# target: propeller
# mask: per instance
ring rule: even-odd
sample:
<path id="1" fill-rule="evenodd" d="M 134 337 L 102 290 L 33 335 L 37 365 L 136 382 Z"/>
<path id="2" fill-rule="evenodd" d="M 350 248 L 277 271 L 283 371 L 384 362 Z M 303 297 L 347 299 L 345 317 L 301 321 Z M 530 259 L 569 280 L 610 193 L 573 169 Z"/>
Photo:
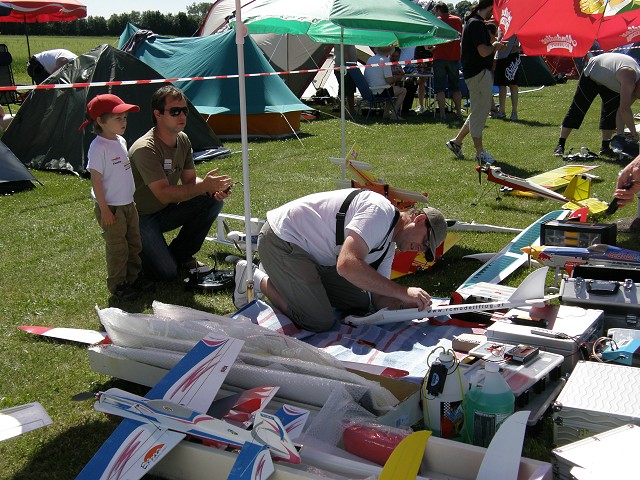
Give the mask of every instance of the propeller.
<path id="1" fill-rule="evenodd" d="M 72 401 L 77 402 L 89 400 L 95 400 L 98 396 L 98 394 L 90 392 L 81 392 L 77 394 L 76 394 L 72 397 L 71 398 Z"/>

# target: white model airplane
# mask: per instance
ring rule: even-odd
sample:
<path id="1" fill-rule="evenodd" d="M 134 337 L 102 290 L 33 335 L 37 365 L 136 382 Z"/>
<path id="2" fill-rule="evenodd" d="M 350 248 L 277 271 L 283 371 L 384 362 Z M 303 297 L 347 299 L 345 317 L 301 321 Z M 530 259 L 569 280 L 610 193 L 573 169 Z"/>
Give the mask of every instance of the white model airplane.
<path id="1" fill-rule="evenodd" d="M 260 411 L 256 412 L 252 430 L 248 431 L 235 424 L 201 413 L 206 412 L 240 351 L 244 341 L 226 337 L 209 335 L 201 340 L 144 398 L 118 389 L 112 389 L 96 394 L 95 410 L 124 417 L 122 422 L 80 473 L 77 479 L 100 479 L 137 480 L 143 476 L 183 439 L 187 436 L 218 445 L 228 445 L 242 450 L 228 478 L 241 479 L 266 479 L 273 470 L 271 456 L 293 463 L 300 463 L 300 456 L 279 417 Z M 291 424 L 299 423 L 294 419 Z"/>
<path id="2" fill-rule="evenodd" d="M 552 297 L 544 298 L 545 279 L 549 267 L 543 267 L 529 274 L 507 300 L 482 303 L 461 304 L 431 307 L 420 311 L 416 308 L 397 310 L 382 309 L 372 314 L 365 316 L 359 316 L 351 315 L 344 318 L 343 323 L 354 325 L 380 325 L 392 323 L 409 321 L 440 316 L 491 310 L 508 309 L 525 305 L 530 305 L 543 302 Z"/>

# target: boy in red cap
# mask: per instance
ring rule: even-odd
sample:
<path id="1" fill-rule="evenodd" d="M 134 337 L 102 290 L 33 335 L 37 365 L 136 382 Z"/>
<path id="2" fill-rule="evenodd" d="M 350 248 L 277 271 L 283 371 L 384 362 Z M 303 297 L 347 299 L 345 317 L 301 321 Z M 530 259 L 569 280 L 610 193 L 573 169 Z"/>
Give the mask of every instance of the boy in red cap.
<path id="1" fill-rule="evenodd" d="M 114 297 L 130 300 L 138 294 L 134 284 L 138 279 L 141 268 L 141 242 L 138 213 L 133 198 L 135 188 L 126 141 L 122 136 L 127 128 L 127 112 L 139 112 L 139 106 L 125 103 L 116 95 L 105 94 L 94 97 L 87 105 L 87 120 L 81 125 L 80 129 L 93 122 L 93 132 L 97 135 L 89 147 L 87 168 L 90 172 L 92 188 L 91 194 L 95 201 L 94 211 L 97 221 L 103 230 L 102 235 L 106 242 L 107 286 Z"/>

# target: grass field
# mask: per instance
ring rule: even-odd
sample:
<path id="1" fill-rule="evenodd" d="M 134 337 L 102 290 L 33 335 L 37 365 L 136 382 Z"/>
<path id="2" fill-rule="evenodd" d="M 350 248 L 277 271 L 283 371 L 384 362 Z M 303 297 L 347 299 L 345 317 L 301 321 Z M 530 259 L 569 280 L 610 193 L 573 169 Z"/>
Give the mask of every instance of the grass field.
<path id="1" fill-rule="evenodd" d="M 93 306 L 104 308 L 110 304 L 105 282 L 104 246 L 92 212 L 88 181 L 72 176 L 34 170 L 34 175 L 44 184 L 33 190 L 0 198 L 0 338 L 0 409 L 37 400 L 43 404 L 55 423 L 46 428 L 0 443 L 0 477 L 10 479 L 73 479 L 118 423 L 93 410 L 91 403 L 72 403 L 69 398 L 80 391 L 96 391 L 114 386 L 144 392 L 141 388 L 90 371 L 85 347 L 34 338 L 17 330 L 17 325 L 40 325 L 96 329 L 100 326 Z M 430 116 L 411 117 L 406 124 L 347 123 L 347 143 L 361 145 L 361 160 L 374 164 L 373 173 L 397 187 L 429 193 L 430 204 L 441 209 L 448 218 L 524 228 L 547 212 L 561 206 L 551 201 L 502 196 L 497 202 L 495 188 L 484 181 L 479 185 L 474 160 L 455 160 L 443 144 L 456 133 L 458 125 L 436 123 Z M 303 124 L 300 139 L 250 142 L 251 214 L 263 218 L 268 210 L 301 195 L 333 188 L 341 170 L 327 159 L 340 154 L 340 122 L 330 108 L 324 108 L 320 120 Z M 519 123 L 489 119 L 484 144 L 507 173 L 526 177 L 564 164 L 552 155 L 561 122 L 577 84 L 573 82 L 520 95 Z M 432 271 L 403 278 L 401 282 L 422 287 L 437 296 L 448 296 L 479 264 L 461 259 L 466 254 L 499 251 L 514 235 L 465 233 L 462 239 Z M 115 305 L 132 312 L 149 312 L 153 299 L 223 314 L 234 312 L 229 293 L 193 294 L 177 282 L 163 284 L 133 303 Z M 570 137 L 567 147 L 599 149 L 600 134 L 596 127 L 600 109 L 595 105 L 582 128 Z M 592 194 L 609 201 L 621 163 L 602 159 L 596 172 L 603 180 L 594 184 Z M 32 52 L 63 46 L 79 54 L 104 41 L 95 39 L 41 39 L 31 38 Z M 240 181 L 243 177 L 240 154 L 196 166 L 201 175 L 216 167 Z M 525 454 L 547 460 L 551 449 L 550 428 L 546 423 L 542 440 L 528 439 Z M 198 259 L 230 268 L 222 259 L 234 249 L 206 242 Z M 243 215 L 242 193 L 238 187 L 223 211 Z M 17 51 L 24 47 L 24 39 L 3 37 L 18 62 Z M 638 250 L 638 238 L 620 234 L 618 244 Z M 635 216 L 636 205 L 619 210 L 614 218 Z M 518 284 L 527 272 L 524 267 L 507 283 Z M 241 150 L 239 142 L 224 142 L 233 151 Z M 471 153 L 470 138 L 464 148 Z"/>

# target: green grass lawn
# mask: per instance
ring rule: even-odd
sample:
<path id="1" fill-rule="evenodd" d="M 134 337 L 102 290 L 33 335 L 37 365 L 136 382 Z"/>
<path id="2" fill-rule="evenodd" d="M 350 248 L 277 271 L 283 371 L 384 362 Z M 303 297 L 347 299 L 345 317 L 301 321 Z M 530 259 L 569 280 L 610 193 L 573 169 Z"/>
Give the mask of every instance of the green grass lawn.
<path id="1" fill-rule="evenodd" d="M 32 172 L 44 185 L 12 196 L 0 197 L 0 338 L 0 409 L 39 400 L 54 420 L 52 426 L 0 443 L 0 477 L 10 479 L 73 479 L 118 423 L 93 410 L 91 402 L 71 403 L 70 396 L 82 391 L 95 391 L 117 385 L 129 389 L 137 387 L 90 371 L 85 347 L 35 338 L 17 330 L 18 325 L 39 325 L 96 329 L 100 326 L 93 306 L 109 307 L 109 296 L 105 282 L 104 245 L 92 212 L 89 181 L 68 175 L 37 171 Z M 524 228 L 548 211 L 561 207 L 556 202 L 504 196 L 498 201 L 495 187 L 479 181 L 473 159 L 456 160 L 443 143 L 453 137 L 459 126 L 436 123 L 430 116 L 411 117 L 406 124 L 347 123 L 347 144 L 359 143 L 362 160 L 372 163 L 374 174 L 397 187 L 429 193 L 430 204 L 441 209 L 447 218 Z M 251 214 L 263 218 L 268 210 L 301 195 L 335 188 L 335 179 L 341 177 L 341 170 L 327 159 L 340 154 L 340 122 L 330 108 L 324 108 L 320 120 L 303 124 L 301 137 L 274 141 L 252 141 L 249 145 Z M 507 173 L 525 177 L 563 165 L 562 160 L 552 156 L 562 122 L 577 83 L 573 82 L 520 95 L 519 123 L 490 119 L 484 136 L 485 146 Z M 512 239 L 512 234 L 465 233 L 460 241 L 432 271 L 403 278 L 401 282 L 422 287 L 437 296 L 448 296 L 479 264 L 461 258 L 466 254 L 498 251 Z M 234 312 L 229 293 L 193 294 L 177 282 L 163 284 L 134 303 L 117 305 L 131 312 L 149 312 L 153 299 L 223 314 Z M 599 106 L 595 104 L 582 128 L 570 137 L 567 147 L 599 149 L 601 136 L 597 128 Z M 603 179 L 593 185 L 593 195 L 609 201 L 621 163 L 603 159 L 595 172 Z M 197 165 L 200 175 L 216 167 L 242 181 L 241 155 L 235 154 L 226 158 Z M 223 258 L 235 250 L 207 241 L 198 258 L 229 269 Z M 527 441 L 526 455 L 547 460 L 552 445 L 548 425 L 542 441 Z M 47 48 L 63 46 L 81 54 L 104 40 L 74 38 L 46 44 Z M 223 209 L 226 213 L 243 214 L 243 195 L 238 187 Z M 25 39 L 1 37 L 16 57 Z M 638 238 L 619 234 L 619 244 L 638 250 Z M 611 219 L 636 215 L 636 205 L 623 208 Z M 528 271 L 523 267 L 508 283 L 517 285 Z M 240 150 L 240 143 L 228 141 L 224 144 L 233 151 Z M 36 45 L 36 38 L 31 38 L 32 52 L 46 49 Z M 472 153 L 469 138 L 465 144 L 465 152 Z"/>

